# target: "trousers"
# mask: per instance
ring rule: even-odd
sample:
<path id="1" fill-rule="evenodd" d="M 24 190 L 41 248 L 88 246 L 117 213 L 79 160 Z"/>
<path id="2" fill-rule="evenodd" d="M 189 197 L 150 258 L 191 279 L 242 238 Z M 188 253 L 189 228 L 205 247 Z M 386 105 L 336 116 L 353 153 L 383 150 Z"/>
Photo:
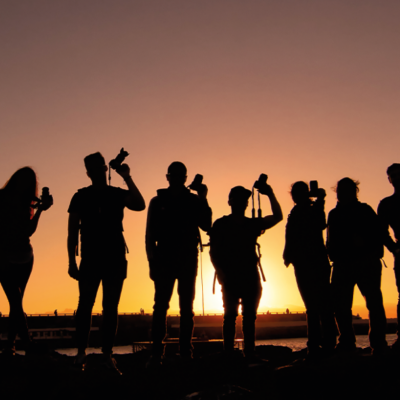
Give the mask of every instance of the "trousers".
<path id="1" fill-rule="evenodd" d="M 78 351 L 83 353 L 87 347 L 90 333 L 92 311 L 100 284 L 102 282 L 103 294 L 103 302 L 102 300 L 103 312 L 102 337 L 103 341 L 102 352 L 105 354 L 111 354 L 114 340 L 118 324 L 118 306 L 126 273 L 126 260 L 108 260 L 82 259 L 79 270 L 79 301 L 76 316 L 76 324 Z"/>
<path id="2" fill-rule="evenodd" d="M 369 334 L 370 345 L 372 349 L 379 349 L 388 345 L 385 338 L 386 324 L 386 319 L 381 288 L 381 277 L 382 267 L 379 259 L 373 259 L 371 260 L 350 260 L 334 262 L 332 277 L 332 287 L 335 315 L 337 324 L 339 331 L 339 344 L 345 346 L 355 346 L 356 340 L 352 324 L 352 309 L 354 290 L 355 285 L 357 285 L 366 301 L 366 305 L 369 312 L 370 325 Z"/>
<path id="3" fill-rule="evenodd" d="M 307 347 L 311 350 L 318 348 L 321 346 L 326 349 L 333 349 L 336 344 L 336 327 L 332 303 L 330 282 L 331 268 L 327 259 L 325 260 L 311 260 L 294 264 L 295 275 L 298 287 L 306 309 L 308 338 Z"/>
<path id="4" fill-rule="evenodd" d="M 222 286 L 222 290 L 224 311 L 223 332 L 224 346 L 224 350 L 228 352 L 234 350 L 234 345 L 236 326 L 236 319 L 238 315 L 239 304 L 242 304 L 242 329 L 244 340 L 244 355 L 248 356 L 254 353 L 255 347 L 255 322 L 257 317 L 257 313 L 262 293 L 262 288 L 260 278 L 258 277 L 247 281 L 231 281 L 227 280 Z"/>

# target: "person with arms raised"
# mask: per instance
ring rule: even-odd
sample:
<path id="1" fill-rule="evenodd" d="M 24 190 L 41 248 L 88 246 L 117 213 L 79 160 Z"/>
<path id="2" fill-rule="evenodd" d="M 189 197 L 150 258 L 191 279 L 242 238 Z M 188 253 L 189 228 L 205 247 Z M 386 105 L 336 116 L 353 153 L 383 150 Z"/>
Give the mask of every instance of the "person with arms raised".
<path id="1" fill-rule="evenodd" d="M 6 183 L 0 191 L 0 281 L 10 305 L 8 340 L 7 346 L 3 353 L 15 356 L 15 340 L 18 333 L 22 341 L 27 354 L 36 352 L 39 348 L 30 338 L 26 317 L 23 307 L 23 300 L 27 283 L 31 274 L 34 260 L 32 247 L 30 243 L 30 237 L 35 233 L 42 212 L 49 209 L 53 203 L 53 198 L 44 187 L 41 201 L 37 197 L 37 178 L 35 172 L 29 167 L 25 167 L 16 171 Z"/>
<path id="2" fill-rule="evenodd" d="M 118 321 L 118 305 L 124 281 L 127 275 L 126 245 L 123 234 L 123 224 L 124 208 L 135 211 L 141 211 L 145 209 L 145 201 L 130 176 L 130 167 L 126 164 L 119 165 L 116 170 L 126 183 L 128 190 L 107 185 L 106 173 L 108 168 L 103 157 L 99 152 L 86 156 L 84 161 L 88 176 L 93 184 L 89 186 L 78 190 L 72 199 L 69 208 L 68 237 L 69 275 L 79 282 L 79 300 L 76 318 L 78 349 L 75 365 L 80 369 L 84 369 L 86 362 L 86 353 L 91 325 L 91 316 L 98 289 L 101 281 L 103 289 L 103 345 L 104 365 L 111 370 L 120 374 L 112 357 L 112 349 Z M 76 259 L 78 244 L 79 230 L 81 235 L 81 262 L 78 270 Z"/>
<path id="3" fill-rule="evenodd" d="M 150 271 L 150 277 L 154 282 L 155 289 L 151 338 L 153 343 L 152 355 L 147 364 L 147 368 L 156 369 L 161 365 L 164 352 L 163 340 L 166 334 L 166 317 L 176 280 L 178 287 L 180 314 L 180 335 L 179 339 L 180 355 L 183 361 L 187 362 L 192 359 L 192 346 L 191 342 L 194 324 L 193 302 L 195 297 L 195 287 L 198 265 L 198 247 L 201 240 L 199 228 L 206 232 L 211 228 L 212 218 L 212 212 L 207 201 L 207 185 L 201 184 L 196 187 L 197 196 L 184 186 L 187 178 L 187 170 L 184 164 L 176 161 L 169 166 L 166 177 L 169 184 L 169 188 L 157 190 L 157 196 L 152 199 L 149 205 L 146 232 L 146 248 Z"/>
<path id="4" fill-rule="evenodd" d="M 331 299 L 331 292 L 330 281 L 331 269 L 323 237 L 323 232 L 327 226 L 324 207 L 326 194 L 324 189 L 320 188 L 311 194 L 307 183 L 300 181 L 293 184 L 291 190 L 291 195 L 295 204 L 288 217 L 286 228 L 286 239 L 283 257 L 285 266 L 293 265 L 297 284 L 307 312 L 307 329 L 308 333 L 307 354 L 309 358 L 316 358 L 332 354 L 336 344 L 336 328 Z M 316 198 L 315 202 L 310 199 L 311 195 Z"/>
<path id="5" fill-rule="evenodd" d="M 242 305 L 244 345 L 244 356 L 250 363 L 257 359 L 255 352 L 255 323 L 257 316 L 257 312 L 262 293 L 262 287 L 258 268 L 259 260 L 256 250 L 257 240 L 264 231 L 273 227 L 283 219 L 281 208 L 271 187 L 266 183 L 259 187 L 259 192 L 269 197 L 272 211 L 272 215 L 261 218 L 246 218 L 245 213 L 248 206 L 248 201 L 251 195 L 251 191 L 239 186 L 232 188 L 229 194 L 228 204 L 231 208 L 231 214 L 223 217 L 215 221 L 210 233 L 210 256 L 216 272 L 218 280 L 222 287 L 222 292 L 224 311 L 223 330 L 224 352 L 228 359 L 233 355 L 235 335 L 235 327 L 239 304 Z"/>

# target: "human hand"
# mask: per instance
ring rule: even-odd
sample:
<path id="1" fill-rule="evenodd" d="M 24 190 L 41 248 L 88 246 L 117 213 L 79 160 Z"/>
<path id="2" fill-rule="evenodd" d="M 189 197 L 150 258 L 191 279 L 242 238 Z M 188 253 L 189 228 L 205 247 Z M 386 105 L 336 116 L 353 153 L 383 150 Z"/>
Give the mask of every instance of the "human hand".
<path id="1" fill-rule="evenodd" d="M 203 184 L 200 184 L 198 190 L 197 190 L 199 198 L 205 199 L 207 198 L 208 190 L 207 186 Z"/>
<path id="2" fill-rule="evenodd" d="M 68 273 L 70 277 L 78 281 L 79 279 L 79 271 L 76 262 L 70 262 L 69 264 Z"/>
<path id="3" fill-rule="evenodd" d="M 260 193 L 264 195 L 271 196 L 273 193 L 272 187 L 270 185 L 266 184 L 259 187 L 261 188 L 258 189 Z"/>
<path id="4" fill-rule="evenodd" d="M 326 191 L 322 188 L 318 188 L 317 197 L 318 200 L 324 200 L 326 196 Z"/>
<path id="5" fill-rule="evenodd" d="M 45 211 L 49 209 L 53 204 L 53 195 L 43 196 L 38 206 L 38 210 Z"/>
<path id="6" fill-rule="evenodd" d="M 130 167 L 126 164 L 121 164 L 116 170 L 117 173 L 125 180 L 129 178 L 130 178 Z"/>

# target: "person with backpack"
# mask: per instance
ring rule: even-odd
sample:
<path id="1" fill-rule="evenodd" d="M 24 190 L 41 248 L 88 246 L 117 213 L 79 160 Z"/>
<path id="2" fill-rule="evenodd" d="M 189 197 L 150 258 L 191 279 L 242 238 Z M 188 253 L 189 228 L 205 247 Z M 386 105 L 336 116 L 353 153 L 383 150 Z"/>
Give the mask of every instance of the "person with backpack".
<path id="1" fill-rule="evenodd" d="M 352 324 L 352 309 L 354 290 L 355 285 L 357 285 L 366 301 L 366 305 L 369 312 L 370 326 L 369 335 L 370 345 L 374 354 L 382 353 L 386 350 L 387 344 L 385 336 L 386 324 L 386 318 L 381 289 L 381 281 L 382 265 L 380 260 L 383 256 L 383 246 L 385 234 L 382 224 L 374 210 L 367 203 L 361 203 L 358 199 L 359 183 L 347 177 L 342 179 L 337 183 L 336 192 L 338 201 L 336 207 L 330 211 L 328 217 L 327 248 L 329 257 L 333 264 L 332 280 L 331 281 L 335 314 L 337 324 L 339 332 L 339 342 L 336 348 L 338 352 L 350 353 L 356 351 L 356 339 Z"/>
<path id="2" fill-rule="evenodd" d="M 223 330 L 224 352 L 228 360 L 234 353 L 235 328 L 239 305 L 241 303 L 243 320 L 242 327 L 244 339 L 244 356 L 251 363 L 256 357 L 255 352 L 255 323 L 257 316 L 257 312 L 262 293 L 262 289 L 259 270 L 259 257 L 256 249 L 258 237 L 266 230 L 272 228 L 283 219 L 281 208 L 271 187 L 266 183 L 259 188 L 259 192 L 268 196 L 271 204 L 272 214 L 262 218 L 247 218 L 245 214 L 252 191 L 238 185 L 230 190 L 228 202 L 231 208 L 231 214 L 223 217 L 215 221 L 210 233 L 210 256 L 215 269 L 218 280 L 222 287 L 222 292 L 224 311 Z"/>
<path id="3" fill-rule="evenodd" d="M 156 196 L 150 201 L 146 229 L 146 249 L 150 271 L 150 277 L 153 281 L 155 289 L 151 338 L 152 342 L 152 355 L 147 364 L 147 368 L 156 368 L 161 365 L 164 352 L 163 340 L 166 334 L 166 318 L 175 283 L 177 280 L 179 297 L 180 315 L 180 335 L 179 339 L 180 355 L 183 360 L 187 361 L 192 359 L 192 346 L 191 342 L 194 325 L 193 303 L 195 296 L 195 287 L 198 265 L 198 247 L 201 242 L 201 238 L 199 228 L 206 232 L 210 231 L 212 220 L 212 211 L 207 202 L 207 186 L 201 183 L 197 188 L 197 195 L 192 193 L 185 186 L 187 175 L 186 166 L 181 162 L 175 161 L 168 167 L 167 180 L 170 186 L 165 189 L 159 189 Z"/>

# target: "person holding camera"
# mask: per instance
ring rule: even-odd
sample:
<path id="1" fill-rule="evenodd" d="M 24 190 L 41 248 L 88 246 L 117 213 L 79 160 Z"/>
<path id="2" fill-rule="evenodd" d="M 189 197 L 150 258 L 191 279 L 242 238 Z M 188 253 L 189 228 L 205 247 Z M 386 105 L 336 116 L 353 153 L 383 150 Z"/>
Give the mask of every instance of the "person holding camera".
<path id="1" fill-rule="evenodd" d="M 15 340 L 18 333 L 22 341 L 27 354 L 36 352 L 37 348 L 30 338 L 26 317 L 23 307 L 23 300 L 27 283 L 31 274 L 34 260 L 30 238 L 36 231 L 41 214 L 52 206 L 53 198 L 45 190 L 41 200 L 37 198 L 37 178 L 35 172 L 29 167 L 25 167 L 16 171 L 6 183 L 0 191 L 0 281 L 10 305 L 9 320 L 8 343 L 2 354 L 15 355 Z"/>
<path id="2" fill-rule="evenodd" d="M 259 271 L 259 257 L 256 252 L 257 240 L 264 231 L 273 227 L 283 219 L 281 208 L 271 187 L 266 182 L 258 187 L 259 192 L 269 197 L 272 211 L 272 215 L 261 218 L 246 218 L 245 213 L 248 206 L 248 202 L 252 192 L 241 186 L 237 186 L 231 189 L 228 200 L 232 213 L 215 221 L 210 232 L 210 256 L 217 275 L 218 281 L 222 287 L 222 292 L 224 311 L 223 330 L 224 352 L 228 359 L 234 354 L 235 326 L 238 313 L 239 303 L 242 307 L 244 344 L 244 356 L 250 362 L 256 359 L 255 352 L 255 323 L 257 316 L 257 312 L 262 293 L 262 289 Z"/>
<path id="3" fill-rule="evenodd" d="M 378 215 L 384 227 L 386 234 L 384 244 L 394 257 L 394 270 L 397 289 L 399 294 L 399 298 L 397 306 L 397 315 L 398 325 L 397 332 L 398 338 L 391 346 L 395 351 L 400 351 L 400 330 L 399 326 L 400 322 L 400 243 L 398 242 L 400 238 L 400 164 L 396 163 L 388 167 L 387 172 L 389 182 L 391 183 L 394 189 L 393 195 L 385 198 L 381 201 L 378 207 Z M 389 233 L 389 226 L 392 228 L 396 241 L 393 240 Z"/>
<path id="4" fill-rule="evenodd" d="M 333 264 L 332 280 L 331 282 L 335 315 L 339 332 L 339 342 L 336 347 L 338 351 L 347 353 L 356 351 L 356 340 L 352 324 L 352 310 L 354 286 L 357 285 L 366 301 L 366 305 L 369 312 L 370 324 L 369 336 L 370 344 L 374 354 L 382 353 L 388 348 L 385 336 L 386 324 L 386 318 L 381 289 L 381 280 L 382 266 L 380 260 L 383 256 L 383 247 L 385 232 L 376 213 L 369 205 L 358 201 L 359 183 L 349 178 L 343 178 L 337 183 L 336 190 L 338 203 L 335 208 L 331 210 L 328 216 L 327 248 L 329 257 Z"/>
<path id="5" fill-rule="evenodd" d="M 177 280 L 179 297 L 180 315 L 180 335 L 179 342 L 181 359 L 188 362 L 192 357 L 192 346 L 191 342 L 194 324 L 193 302 L 195 297 L 195 287 L 198 265 L 198 247 L 201 240 L 199 228 L 206 232 L 211 228 L 212 218 L 212 211 L 207 202 L 207 186 L 201 183 L 191 188 L 197 191 L 197 196 L 184 186 L 187 178 L 187 170 L 184 164 L 176 161 L 169 166 L 166 177 L 170 187 L 157 191 L 157 196 L 152 199 L 149 205 L 146 230 L 146 249 L 150 270 L 150 277 L 154 282 L 155 289 L 151 338 L 153 344 L 151 357 L 147 364 L 147 368 L 158 368 L 161 364 L 164 351 L 163 340 L 166 334 L 166 316 L 175 283 Z"/>
<path id="6" fill-rule="evenodd" d="M 120 163 L 114 164 L 117 172 L 124 180 L 129 190 L 127 190 L 107 185 L 106 173 L 108 169 L 103 156 L 98 152 L 85 157 L 84 161 L 88 176 L 93 184 L 89 186 L 78 190 L 73 197 L 69 206 L 68 237 L 69 275 L 79 283 L 79 302 L 76 317 L 76 327 L 78 346 L 78 353 L 74 363 L 78 368 L 84 369 L 86 362 L 86 351 L 91 325 L 91 316 L 98 289 L 101 281 L 103 289 L 103 347 L 104 363 L 107 368 L 119 374 L 115 361 L 112 357 L 112 349 L 118 321 L 118 305 L 124 281 L 127 275 L 126 245 L 123 235 L 123 224 L 124 208 L 134 211 L 141 211 L 145 209 L 145 201 L 131 178 L 129 165 Z M 79 230 L 81 235 L 81 262 L 78 270 L 76 258 L 78 248 Z"/>
<path id="7" fill-rule="evenodd" d="M 328 355 L 332 354 L 336 345 L 336 329 L 334 315 L 331 300 L 331 291 L 330 284 L 331 266 L 329 262 L 323 236 L 323 232 L 327 226 L 324 207 L 326 194 L 324 189 L 316 188 L 313 193 L 305 182 L 299 181 L 293 184 L 291 188 L 291 195 L 295 204 L 290 213 L 287 220 L 283 258 L 286 266 L 293 265 L 297 284 L 307 312 L 307 328 L 308 334 L 307 351 L 308 357 L 317 358 L 323 355 Z M 316 197 L 315 201 L 311 201 L 310 197 Z"/>

